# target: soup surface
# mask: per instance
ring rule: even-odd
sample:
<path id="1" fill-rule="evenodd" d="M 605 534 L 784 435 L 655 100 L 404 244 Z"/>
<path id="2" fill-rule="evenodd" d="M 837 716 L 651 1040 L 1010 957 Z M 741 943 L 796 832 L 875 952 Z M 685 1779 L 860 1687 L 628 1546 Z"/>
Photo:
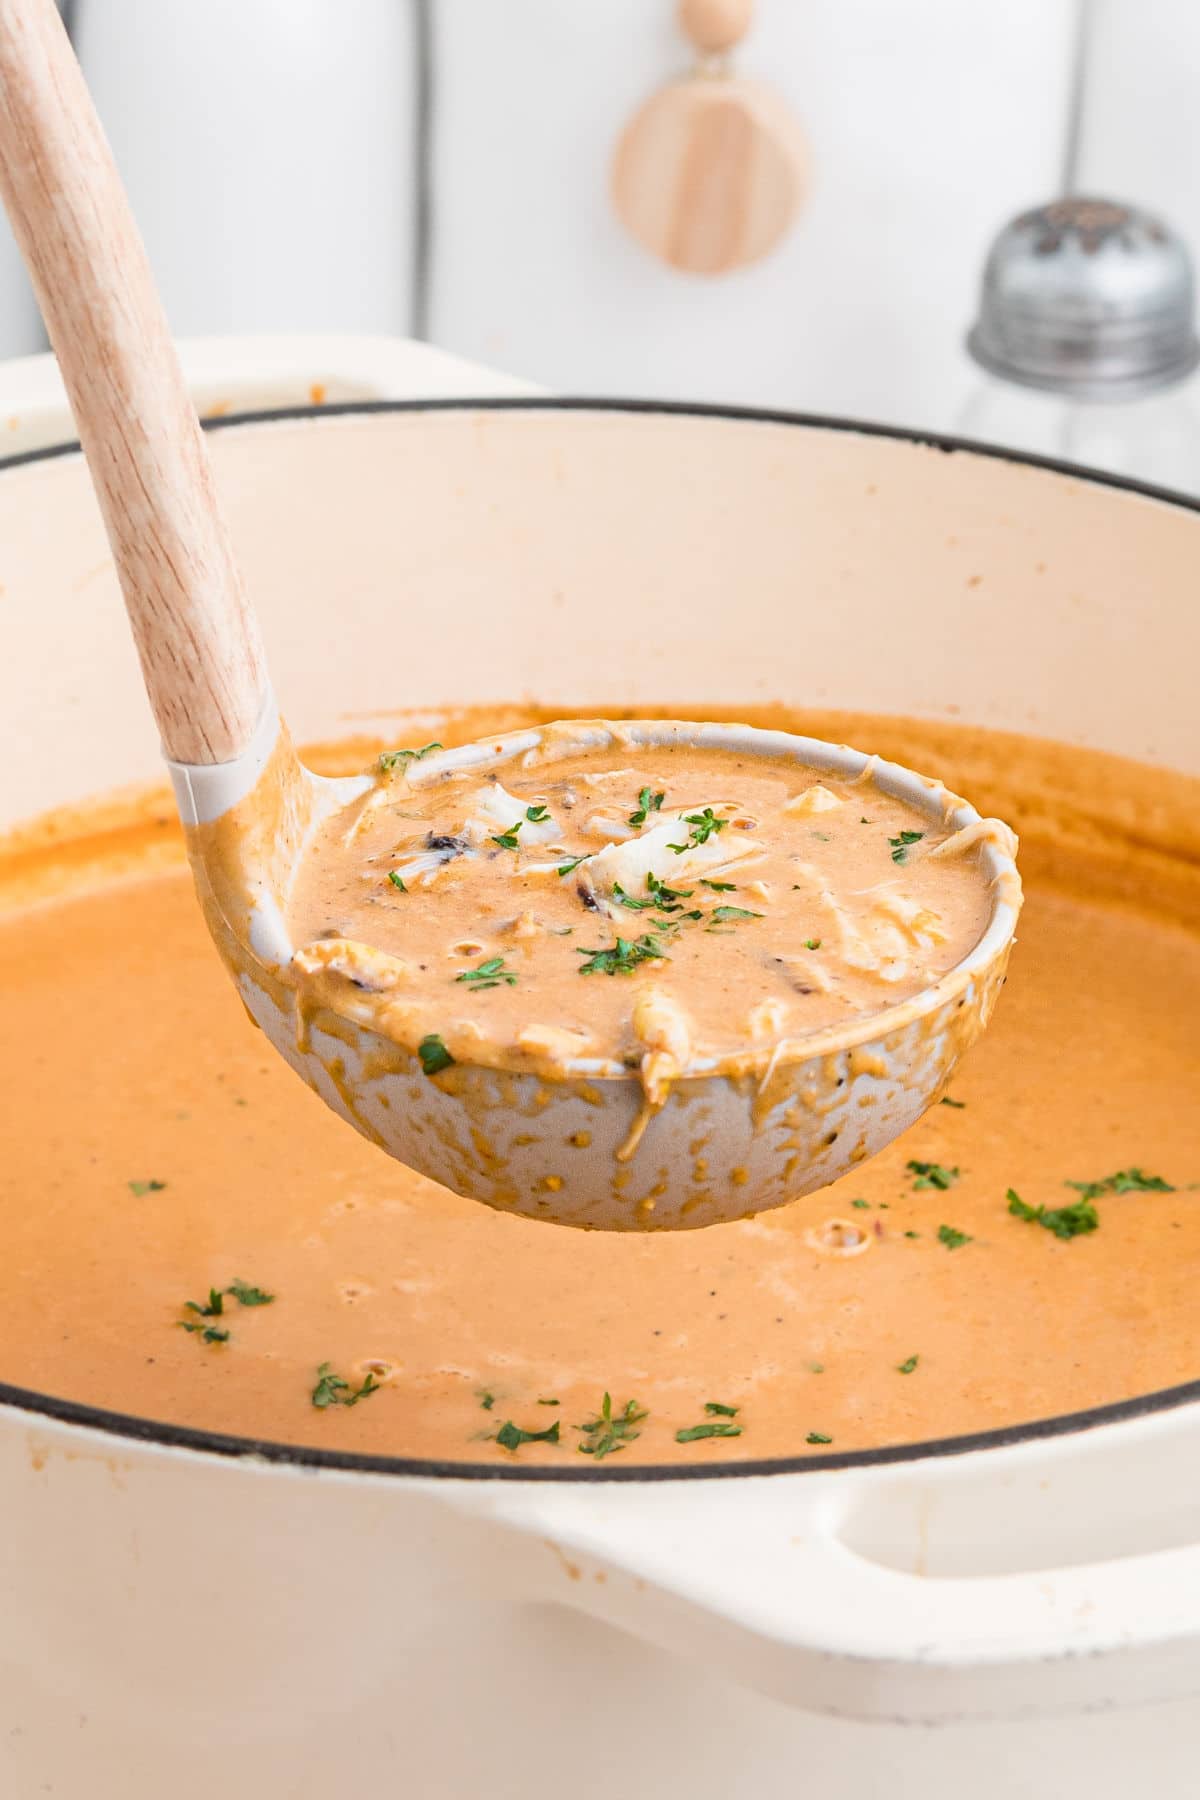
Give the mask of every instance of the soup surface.
<path id="1" fill-rule="evenodd" d="M 324 823 L 299 872 L 288 920 L 302 970 L 350 975 L 376 995 L 375 1028 L 431 1058 L 505 1063 L 531 1056 L 553 1073 L 585 1061 L 590 1074 L 639 1070 L 650 1099 L 662 1101 L 673 1075 L 745 1056 L 748 1045 L 762 1060 L 787 1041 L 878 1011 L 935 981 L 979 942 L 991 903 L 991 885 L 981 866 L 981 842 L 1010 840 L 995 821 L 952 829 L 954 801 L 931 817 L 880 790 L 869 768 L 856 780 L 837 779 L 787 758 L 673 741 L 647 746 L 602 722 L 582 728 L 553 729 L 497 771 L 447 768 L 438 744 L 382 754 L 373 788 Z"/>
<path id="2" fill-rule="evenodd" d="M 497 1213 L 451 1195 L 373 1150 L 300 1084 L 249 1023 L 203 928 L 168 801 L 160 796 L 30 828 L 0 851 L 0 975 L 5 997 L 0 1202 L 8 1275 L 0 1325 L 0 1381 L 154 1419 L 342 1450 L 498 1463 L 699 1462 L 839 1451 L 978 1431 L 1119 1400 L 1200 1377 L 1200 898 L 1197 784 L 1101 756 L 1015 738 L 903 721 L 762 714 L 755 722 L 857 743 L 940 775 L 1021 830 L 1027 895 L 1009 994 L 946 1099 L 889 1150 L 833 1187 L 758 1219 L 675 1236 L 580 1233 Z M 448 745 L 523 722 L 528 710 L 418 722 Z M 361 768 L 373 746 L 361 742 L 324 753 L 327 771 Z"/>

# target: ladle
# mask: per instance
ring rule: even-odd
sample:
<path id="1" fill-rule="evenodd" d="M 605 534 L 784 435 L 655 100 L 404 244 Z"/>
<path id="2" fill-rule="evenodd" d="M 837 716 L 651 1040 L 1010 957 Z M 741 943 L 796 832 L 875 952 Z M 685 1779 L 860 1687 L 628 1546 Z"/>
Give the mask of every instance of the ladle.
<path id="1" fill-rule="evenodd" d="M 987 928 L 971 954 L 917 996 L 838 1029 L 771 1047 L 733 1073 L 711 1061 L 686 1068 L 640 1135 L 644 1098 L 636 1071 L 581 1061 L 551 1082 L 516 1058 L 506 1071 L 467 1064 L 427 1072 L 415 1048 L 381 1039 L 351 981 L 305 1017 L 298 1005 L 284 910 L 292 875 L 314 823 L 371 783 L 320 780 L 299 763 L 275 709 L 259 635 L 216 496 L 205 446 L 125 194 L 53 0 L 4 0 L 0 8 L 0 185 L 59 360 L 106 525 L 209 927 L 251 1013 L 283 1056 L 333 1108 L 390 1153 L 456 1191 L 532 1216 L 603 1229 L 690 1227 L 746 1216 L 827 1184 L 896 1137 L 939 1095 L 961 1053 L 985 1025 L 1001 983 L 1019 906 L 1019 886 L 1003 826 L 980 851 L 993 896 Z M 660 722 L 635 728 L 646 744 L 668 732 L 855 777 L 871 759 L 847 749 L 741 727 L 670 727 Z M 979 817 L 939 786 L 894 765 L 871 763 L 878 784 L 953 829 Z M 485 760 L 493 769 L 539 742 L 532 731 L 444 753 L 442 770 Z M 703 1166 L 688 1150 L 705 1139 Z"/>

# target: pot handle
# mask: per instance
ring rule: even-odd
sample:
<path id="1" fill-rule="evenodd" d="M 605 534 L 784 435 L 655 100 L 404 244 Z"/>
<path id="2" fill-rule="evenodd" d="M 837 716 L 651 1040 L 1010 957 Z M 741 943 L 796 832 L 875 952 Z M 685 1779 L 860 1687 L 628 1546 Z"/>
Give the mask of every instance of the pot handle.
<path id="1" fill-rule="evenodd" d="M 1060 1714 L 1120 1701 L 1124 1705 L 1188 1694 L 1200 1686 L 1200 1544 L 1050 1569 L 965 1577 L 934 1577 L 886 1566 L 851 1548 L 842 1537 L 855 1492 L 832 1476 L 805 1478 L 803 1485 L 763 1477 L 701 1484 L 666 1483 L 589 1489 L 526 1489 L 492 1497 L 510 1523 L 541 1539 L 547 1551 L 542 1595 L 604 1617 L 667 1649 L 714 1664 L 734 1679 L 808 1710 L 858 1717 L 931 1722 Z"/>

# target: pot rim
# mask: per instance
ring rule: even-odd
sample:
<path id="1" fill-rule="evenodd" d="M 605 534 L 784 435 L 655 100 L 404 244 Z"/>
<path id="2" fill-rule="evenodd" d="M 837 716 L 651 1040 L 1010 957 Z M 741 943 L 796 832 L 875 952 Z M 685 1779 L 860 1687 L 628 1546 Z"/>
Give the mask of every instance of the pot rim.
<path id="1" fill-rule="evenodd" d="M 333 1450 L 216 1432 L 118 1412 L 0 1382 L 0 1407 L 155 1447 L 292 1467 L 372 1476 L 578 1484 L 689 1481 L 823 1472 L 928 1460 L 1058 1438 L 1169 1411 L 1200 1400 L 1200 1378 L 1165 1389 L 1073 1413 L 1054 1415 L 1007 1427 L 866 1450 L 701 1464 L 558 1467 L 394 1457 Z M 1200 498 L 1061 460 L 956 436 L 845 417 L 714 403 L 607 397 L 529 395 L 406 400 L 367 400 L 233 413 L 202 421 L 205 430 L 361 415 L 472 412 L 547 412 L 686 417 L 837 432 L 896 441 L 949 454 L 968 453 L 1063 475 L 1200 514 Z M 81 453 L 78 441 L 68 441 L 0 458 L 0 475 L 14 468 Z"/>

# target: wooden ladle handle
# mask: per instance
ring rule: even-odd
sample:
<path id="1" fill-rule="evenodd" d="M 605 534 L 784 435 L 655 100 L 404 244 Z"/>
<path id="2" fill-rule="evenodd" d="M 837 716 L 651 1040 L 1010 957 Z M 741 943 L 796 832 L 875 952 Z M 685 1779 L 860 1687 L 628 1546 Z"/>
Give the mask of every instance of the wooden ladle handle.
<path id="1" fill-rule="evenodd" d="M 267 694 L 262 646 L 216 496 L 208 456 L 142 244 L 110 150 L 53 0 L 0 0 L 0 189 L 58 359 L 101 507 L 164 751 L 176 761 L 207 764 L 229 761 L 247 747 Z"/>

